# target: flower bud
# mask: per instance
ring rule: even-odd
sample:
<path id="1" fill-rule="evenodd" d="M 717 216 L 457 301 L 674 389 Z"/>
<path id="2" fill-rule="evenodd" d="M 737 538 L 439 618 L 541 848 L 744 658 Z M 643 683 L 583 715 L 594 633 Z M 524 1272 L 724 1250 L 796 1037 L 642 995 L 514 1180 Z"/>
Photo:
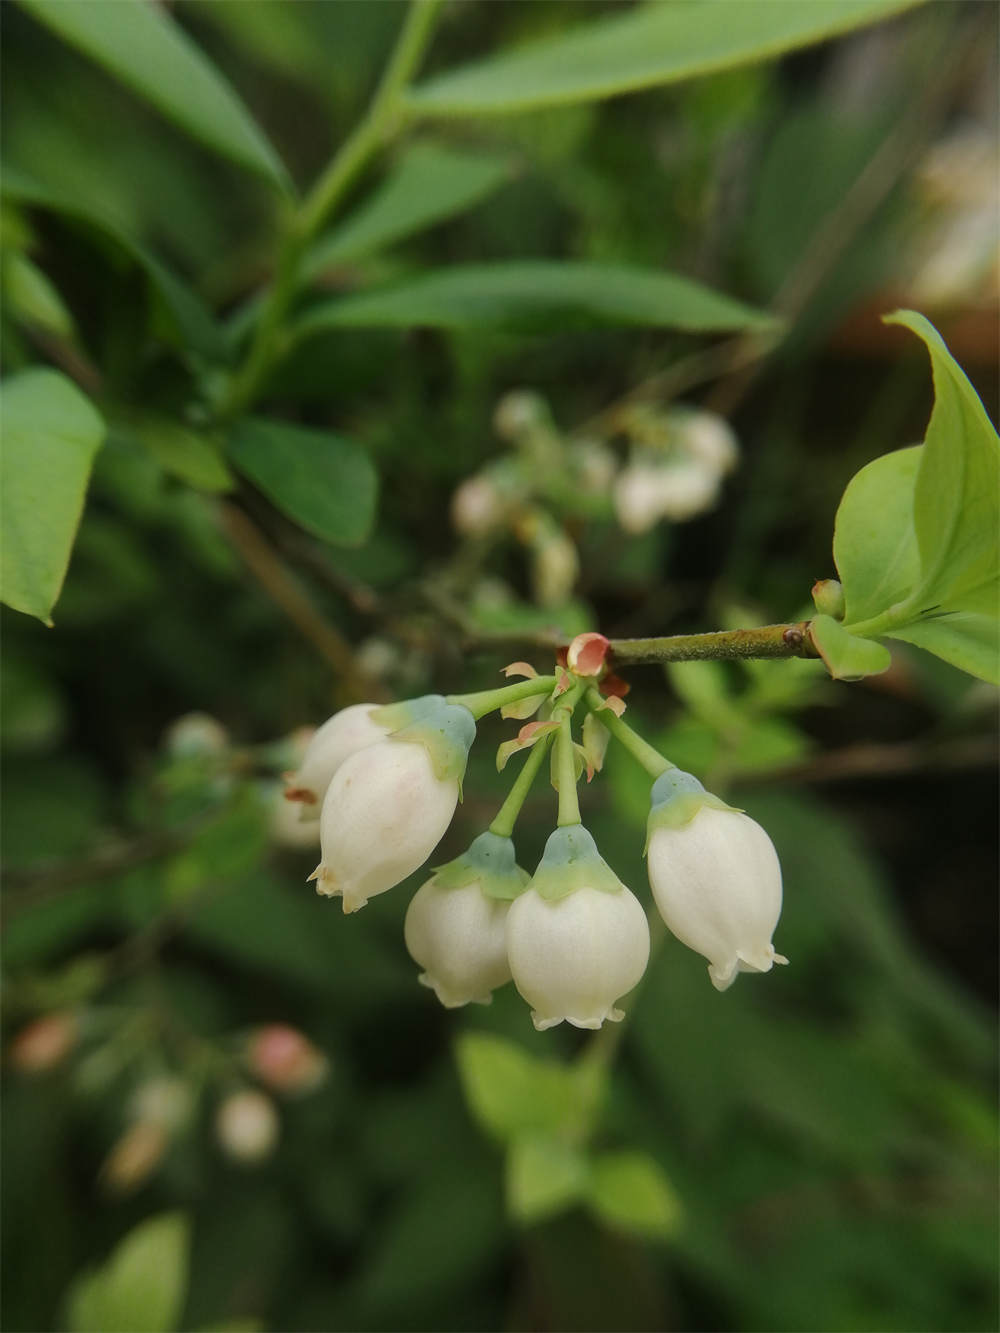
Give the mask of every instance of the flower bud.
<path id="1" fill-rule="evenodd" d="M 613 494 L 615 511 L 620 525 L 626 532 L 636 535 L 646 532 L 658 522 L 662 515 L 662 510 L 659 490 L 660 468 L 649 464 L 634 462 L 627 465 L 620 473 L 615 483 Z"/>
<path id="2" fill-rule="evenodd" d="M 8 1057 L 12 1066 L 22 1073 L 31 1074 L 45 1073 L 55 1068 L 63 1062 L 75 1045 L 78 1037 L 78 1025 L 76 1017 L 71 1012 L 56 1012 L 36 1019 L 20 1030 L 8 1047 Z"/>
<path id="3" fill-rule="evenodd" d="M 345 760 L 333 777 L 324 800 L 321 817 L 322 860 L 311 878 L 317 879 L 317 892 L 326 896 L 342 896 L 345 913 L 360 909 L 371 897 L 389 890 L 420 867 L 446 832 L 456 808 L 469 748 L 475 736 L 475 723 L 470 711 L 458 705 L 450 705 L 440 696 L 429 696 L 378 710 L 372 720 L 389 731 L 389 737 L 366 747 Z"/>
<path id="4" fill-rule="evenodd" d="M 165 1155 L 169 1141 L 168 1131 L 163 1124 L 153 1121 L 137 1121 L 115 1143 L 100 1169 L 99 1178 L 105 1189 L 114 1194 L 126 1194 L 139 1187 L 154 1173 Z"/>
<path id="5" fill-rule="evenodd" d="M 549 409 L 543 397 L 530 390 L 512 390 L 503 395 L 496 406 L 493 422 L 497 434 L 504 439 L 515 441 L 549 422 Z"/>
<path id="6" fill-rule="evenodd" d="M 719 991 L 729 988 L 738 972 L 765 972 L 788 959 L 776 953 L 770 940 L 780 915 L 782 899 L 781 873 L 776 853 L 768 834 L 753 820 L 706 791 L 694 776 L 672 769 L 658 778 L 652 789 L 647 844 L 649 879 L 657 907 L 666 925 L 679 940 L 708 959 L 711 982 Z"/>
<path id="7" fill-rule="evenodd" d="M 511 979 L 507 957 L 505 927 L 511 899 L 522 893 L 529 876 L 516 865 L 513 843 L 507 838 L 487 832 L 478 837 L 464 854 L 440 869 L 418 891 L 409 905 L 404 928 L 406 947 L 416 962 L 425 969 L 418 979 L 433 990 L 442 1004 L 451 1009 L 470 1003 L 490 1004 L 493 990 Z"/>
<path id="8" fill-rule="evenodd" d="M 302 821 L 318 820 L 325 794 L 334 775 L 345 760 L 368 746 L 385 739 L 388 729 L 375 723 L 370 716 L 379 706 L 369 702 L 341 709 L 318 728 L 310 741 L 297 771 L 288 777 L 284 799 L 300 803 Z"/>
<path id="9" fill-rule="evenodd" d="M 285 1024 L 276 1023 L 257 1028 L 251 1036 L 247 1048 L 247 1064 L 253 1074 L 276 1091 L 289 1094 L 305 1093 L 313 1090 L 321 1084 L 328 1072 L 328 1063 L 322 1052 L 297 1029 Z"/>
<path id="10" fill-rule="evenodd" d="M 821 614 L 828 615 L 837 620 L 843 620 L 845 613 L 845 599 L 842 586 L 838 580 L 834 579 L 816 580 L 811 590 L 812 597 L 817 610 Z"/>
<path id="11" fill-rule="evenodd" d="M 223 754 L 229 744 L 229 736 L 223 725 L 210 715 L 193 711 L 178 718 L 169 726 L 164 736 L 165 747 L 172 756 L 178 758 L 204 757 Z"/>
<path id="12" fill-rule="evenodd" d="M 704 410 L 691 410 L 676 414 L 676 422 L 681 442 L 695 460 L 717 476 L 725 475 L 735 467 L 739 459 L 739 446 L 736 436 L 726 421 L 715 413 Z"/>
<path id="13" fill-rule="evenodd" d="M 565 1020 L 579 1028 L 597 1029 L 605 1020 L 620 1021 L 624 1014 L 613 1003 L 639 983 L 649 957 L 649 926 L 640 903 L 602 859 L 590 834 L 580 824 L 557 829 L 549 838 L 542 859 L 527 891 L 512 903 L 507 921 L 507 944 L 510 967 L 517 990 L 532 1007 L 532 1019 L 537 1030 L 545 1030 Z"/>
<path id="14" fill-rule="evenodd" d="M 279 1116 L 272 1101 L 266 1095 L 254 1090 L 245 1090 L 228 1095 L 218 1108 L 215 1125 L 217 1138 L 222 1148 L 231 1157 L 247 1164 L 261 1161 L 272 1153 L 277 1142 L 280 1130 Z"/>
<path id="15" fill-rule="evenodd" d="M 472 537 L 482 537 L 499 525 L 504 515 L 505 508 L 501 495 L 493 481 L 484 476 L 473 476 L 462 482 L 453 494 L 451 504 L 451 517 L 454 528 L 461 535 Z"/>
<path id="16" fill-rule="evenodd" d="M 717 498 L 719 490 L 718 473 L 696 460 L 668 464 L 660 470 L 658 489 L 660 512 L 663 517 L 675 522 L 686 521 L 709 509 Z"/>
<path id="17" fill-rule="evenodd" d="M 542 607 L 557 607 L 563 605 L 572 593 L 580 571 L 578 554 L 575 544 L 562 530 L 554 527 L 547 531 L 533 544 L 532 583 L 535 598 Z"/>
<path id="18" fill-rule="evenodd" d="M 136 1121 L 159 1125 L 170 1134 L 183 1128 L 190 1120 L 194 1107 L 194 1098 L 191 1086 L 181 1077 L 159 1076 L 147 1080 L 136 1088 L 129 1101 L 129 1114 Z"/>

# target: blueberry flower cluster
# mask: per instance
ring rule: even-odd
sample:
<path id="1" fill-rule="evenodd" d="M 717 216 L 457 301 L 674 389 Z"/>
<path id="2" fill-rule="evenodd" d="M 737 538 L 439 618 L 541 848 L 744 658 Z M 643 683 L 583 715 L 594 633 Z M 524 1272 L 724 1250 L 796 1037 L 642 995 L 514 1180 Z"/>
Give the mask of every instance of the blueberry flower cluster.
<path id="1" fill-rule="evenodd" d="M 774 847 L 762 827 L 667 761 L 623 720 L 625 684 L 607 670 L 608 641 L 596 633 L 575 638 L 553 676 L 539 676 L 526 663 L 515 663 L 505 672 L 526 677 L 514 685 L 470 695 L 425 697 L 385 707 L 365 703 L 342 710 L 316 731 L 297 772 L 288 776 L 287 798 L 300 804 L 302 820 L 320 820 L 321 860 L 312 877 L 320 894 L 340 898 L 347 914 L 409 877 L 429 858 L 454 816 L 477 720 L 495 710 L 524 722 L 516 738 L 499 746 L 498 769 L 521 749 L 530 752 L 506 800 L 490 826 L 462 855 L 434 871 L 410 902 L 405 923 L 406 948 L 422 970 L 418 979 L 448 1008 L 490 1001 L 494 989 L 512 979 L 540 1031 L 564 1021 L 591 1030 L 623 1016 L 616 1003 L 637 985 L 647 966 L 651 941 L 645 910 L 602 856 L 580 819 L 576 784 L 600 769 L 608 741 L 615 737 L 648 770 L 652 780 L 646 849 L 650 884 L 657 910 L 674 936 L 707 959 L 710 979 L 718 990 L 727 990 L 739 972 L 765 972 L 785 960 L 770 942 L 781 911 L 781 873 Z M 557 825 L 532 876 L 518 865 L 512 835 L 519 811 L 546 757 L 558 798 Z"/>

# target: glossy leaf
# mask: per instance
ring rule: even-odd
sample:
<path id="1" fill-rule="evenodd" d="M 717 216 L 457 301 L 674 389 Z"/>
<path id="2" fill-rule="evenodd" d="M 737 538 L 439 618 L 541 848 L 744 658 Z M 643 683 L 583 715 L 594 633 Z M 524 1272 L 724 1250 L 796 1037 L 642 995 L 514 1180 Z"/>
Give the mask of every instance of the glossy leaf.
<path id="1" fill-rule="evenodd" d="M 9 606 L 51 624 L 50 614 L 61 590 L 81 513 L 93 459 L 105 435 L 104 421 L 92 404 L 68 378 L 53 370 L 32 367 L 8 379 L 0 389 L 4 441 L 0 457 L 0 596 Z"/>
<path id="2" fill-rule="evenodd" d="M 633 267 L 589 263 L 534 260 L 455 266 L 385 289 L 361 293 L 316 305 L 299 322 L 297 336 L 334 327 L 426 326 L 455 329 L 489 327 L 538 332 L 608 325 L 630 325 L 679 329 L 694 332 L 773 328 L 772 317 L 681 276 Z"/>
<path id="3" fill-rule="evenodd" d="M 924 453 L 915 486 L 913 516 L 922 569 L 918 597 L 923 603 L 934 603 L 949 609 L 997 614 L 1000 585 L 1000 441 L 975 390 L 934 327 L 923 316 L 911 311 L 897 311 L 884 322 L 904 325 L 924 341 L 931 358 L 936 400 L 925 438 Z"/>
<path id="4" fill-rule="evenodd" d="M 211 360 L 221 360 L 227 352 L 223 337 L 211 314 L 200 298 L 141 244 L 122 230 L 117 223 L 44 186 L 17 170 L 4 168 L 2 174 L 3 195 L 26 205 L 58 213 L 95 228 L 108 237 L 144 270 L 168 313 L 182 341 L 192 350 Z"/>
<path id="5" fill-rule="evenodd" d="M 920 560 L 913 523 L 914 488 L 924 449 L 921 445 L 883 455 L 862 468 L 849 482 L 837 511 L 834 535 L 834 557 L 845 595 L 845 622 L 858 622 L 878 614 L 907 597 L 918 582 Z"/>
<path id="6" fill-rule="evenodd" d="M 308 429 L 257 417 L 237 423 L 228 441 L 228 455 L 237 469 L 262 490 L 279 510 L 312 534 L 337 545 L 357 546 L 367 538 L 374 520 L 378 482 L 372 460 L 361 445 L 331 432 Z"/>
<path id="7" fill-rule="evenodd" d="M 587 1192 L 588 1201 L 596 1214 L 614 1227 L 657 1238 L 668 1238 L 676 1232 L 681 1218 L 681 1206 L 676 1194 L 655 1160 L 645 1153 L 633 1151 L 603 1153 L 592 1162 Z"/>
<path id="8" fill-rule="evenodd" d="M 814 643 L 833 679 L 855 680 L 886 671 L 891 664 L 891 656 L 886 648 L 873 640 L 853 635 L 831 616 L 818 615 L 811 622 L 811 632 Z"/>
<path id="9" fill-rule="evenodd" d="M 304 270 L 312 276 L 326 267 L 365 256 L 468 209 L 504 184 L 511 176 L 511 159 L 490 153 L 462 151 L 430 142 L 418 142 L 408 149 L 379 187 L 340 225 L 317 242 L 307 256 Z"/>
<path id="10" fill-rule="evenodd" d="M 532 1223 L 561 1212 L 582 1196 L 587 1182 L 587 1163 L 582 1153 L 571 1145 L 554 1138 L 534 1136 L 516 1138 L 509 1149 L 506 1164 L 506 1194 L 508 1211 L 513 1218 L 522 1223 Z"/>
<path id="11" fill-rule="evenodd" d="M 226 81 L 182 29 L 158 6 L 139 0 L 19 0 L 30 14 L 158 109 L 184 131 L 211 148 L 284 190 L 288 184 L 286 173 L 270 144 Z"/>
<path id="12" fill-rule="evenodd" d="M 71 1333 L 170 1333 L 178 1327 L 186 1295 L 188 1278 L 189 1222 L 182 1213 L 167 1213 L 147 1220 L 128 1233 L 115 1249 L 106 1264 L 95 1272 L 79 1279 L 71 1290 L 68 1302 L 68 1325 Z"/>
<path id="13" fill-rule="evenodd" d="M 944 660 L 978 678 L 1000 685 L 1000 616 L 962 611 L 955 611 L 919 622 L 887 631 L 887 636 L 908 642 L 933 653 Z"/>
<path id="14" fill-rule="evenodd" d="M 621 15 L 599 19 L 560 35 L 436 76 L 412 89 L 407 99 L 411 110 L 422 115 L 449 116 L 504 114 L 606 97 L 681 80 L 769 58 L 879 20 L 908 8 L 914 0 L 786 0 L 779 4 L 648 4 Z"/>

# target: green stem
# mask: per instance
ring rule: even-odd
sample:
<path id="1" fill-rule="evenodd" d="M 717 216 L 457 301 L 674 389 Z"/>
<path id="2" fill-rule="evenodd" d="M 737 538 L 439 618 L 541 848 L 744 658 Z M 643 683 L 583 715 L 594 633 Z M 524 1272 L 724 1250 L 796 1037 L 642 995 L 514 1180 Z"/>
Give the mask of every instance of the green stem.
<path id="1" fill-rule="evenodd" d="M 590 688 L 587 693 L 585 701 L 588 708 L 611 733 L 652 776 L 657 777 L 672 768 L 676 767 L 610 709 L 602 706 L 604 701 L 596 689 Z"/>
<path id="2" fill-rule="evenodd" d="M 530 752 L 504 803 L 490 826 L 489 831 L 498 836 L 510 838 L 521 809 L 543 762 L 548 754 L 553 738 L 551 734 L 538 741 Z"/>
<path id="3" fill-rule="evenodd" d="M 558 679 L 554 676 L 540 676 L 508 686 L 486 691 L 446 696 L 446 703 L 466 707 L 477 720 L 488 714 L 505 706 L 536 695 L 548 695 L 556 685 Z"/>
<path id="4" fill-rule="evenodd" d="M 813 658 L 818 656 L 809 634 L 809 621 L 804 621 L 747 629 L 641 639 L 610 640 L 610 650 L 617 665 L 700 660 L 735 660 L 753 658 L 777 659 L 794 657 Z"/>
<path id="5" fill-rule="evenodd" d="M 440 0 L 412 0 L 394 49 L 364 119 L 345 140 L 324 171 L 297 212 L 286 219 L 285 232 L 271 288 L 264 298 L 246 359 L 234 378 L 217 412 L 220 418 L 231 418 L 251 406 L 282 347 L 282 328 L 297 286 L 305 248 L 366 164 L 398 131 L 403 122 L 402 92 L 416 69 L 430 39 Z"/>
<path id="6" fill-rule="evenodd" d="M 577 779 L 572 736 L 572 711 L 567 711 L 560 722 L 560 728 L 556 738 L 558 783 L 558 828 L 581 823 L 577 789 Z"/>

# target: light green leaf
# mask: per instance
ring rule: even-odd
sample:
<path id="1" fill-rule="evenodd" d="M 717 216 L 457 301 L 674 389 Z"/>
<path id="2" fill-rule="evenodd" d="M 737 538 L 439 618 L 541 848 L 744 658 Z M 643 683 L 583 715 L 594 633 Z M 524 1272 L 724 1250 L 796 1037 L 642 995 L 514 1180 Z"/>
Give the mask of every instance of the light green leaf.
<path id="1" fill-rule="evenodd" d="M 130 414 L 114 420 L 114 430 L 116 437 L 129 439 L 147 450 L 164 470 L 197 489 L 212 493 L 223 493 L 234 489 L 235 480 L 221 453 L 220 446 L 202 434 L 167 417 L 153 414 Z"/>
<path id="2" fill-rule="evenodd" d="M 562 34 L 432 78 L 408 92 L 407 101 L 412 112 L 430 116 L 451 116 L 504 114 L 600 98 L 674 82 L 782 54 L 890 16 L 910 6 L 913 0 L 785 0 L 767 4 L 729 3 L 672 4 L 656 3 L 638 7 L 626 14 L 600 19 Z"/>
<path id="3" fill-rule="evenodd" d="M 944 609 L 996 613 L 1000 574 L 1000 442 L 980 399 L 936 330 L 923 316 L 911 311 L 898 311 L 886 317 L 884 322 L 906 326 L 926 343 L 931 358 L 936 399 L 925 437 L 924 452 L 915 486 L 913 517 L 921 566 L 920 583 L 911 598 L 914 613 L 934 604 Z"/>
<path id="4" fill-rule="evenodd" d="M 551 1137 L 527 1136 L 515 1138 L 509 1149 L 506 1164 L 506 1195 L 508 1211 L 516 1221 L 526 1224 L 539 1221 L 562 1211 L 582 1197 L 587 1182 L 587 1164 L 584 1155 L 575 1147 Z"/>
<path id="5" fill-rule="evenodd" d="M 2 259 L 2 291 L 8 313 L 19 322 L 55 335 L 63 339 L 71 339 L 74 333 L 73 320 L 59 293 L 46 274 L 25 254 L 5 249 Z"/>
<path id="6" fill-rule="evenodd" d="M 568 1066 L 530 1056 L 523 1048 L 500 1037 L 483 1034 L 465 1034 L 456 1042 L 456 1058 L 465 1096 L 474 1115 L 486 1130 L 504 1140 L 532 1134 L 566 1134 L 590 1124 L 604 1090 L 604 1082 L 587 1063 Z"/>
<path id="7" fill-rule="evenodd" d="M 461 151 L 431 142 L 418 142 L 407 150 L 381 185 L 340 225 L 319 240 L 307 255 L 304 267 L 307 276 L 312 276 L 329 266 L 365 256 L 471 207 L 511 178 L 511 159 L 484 152 Z"/>
<path id="8" fill-rule="evenodd" d="M 620 324 L 681 329 L 693 332 L 774 328 L 775 321 L 768 315 L 677 275 L 625 266 L 533 260 L 476 265 L 456 265 L 389 288 L 328 301 L 313 307 L 298 324 L 296 336 L 336 327 L 428 326 L 454 329 L 492 327 L 537 332 Z"/>
<path id="9" fill-rule="evenodd" d="M 0 173 L 4 195 L 26 205 L 60 213 L 101 231 L 145 271 L 174 324 L 183 343 L 191 350 L 213 360 L 222 360 L 226 353 L 225 341 L 212 316 L 195 292 L 183 283 L 140 243 L 124 232 L 115 222 L 36 182 L 19 170 L 4 167 Z"/>
<path id="10" fill-rule="evenodd" d="M 270 498 L 276 507 L 309 532 L 334 544 L 349 546 L 360 545 L 370 533 L 375 513 L 378 479 L 369 455 L 359 444 L 331 432 L 307 429 L 261 418 L 243 420 L 235 426 L 228 442 L 228 453 L 235 466 Z"/>
<path id="11" fill-rule="evenodd" d="M 652 1237 L 667 1238 L 676 1233 L 681 1219 L 681 1205 L 669 1182 L 653 1158 L 643 1152 L 622 1151 L 602 1154 L 592 1161 L 587 1193 L 588 1202 L 595 1213 L 612 1226 Z"/>
<path id="12" fill-rule="evenodd" d="M 992 615 L 959 611 L 947 613 L 912 624 L 887 631 L 887 636 L 911 643 L 933 653 L 944 660 L 978 678 L 1000 685 L 1000 608 Z"/>
<path id="13" fill-rule="evenodd" d="M 23 8 L 63 39 L 100 65 L 196 139 L 285 191 L 288 187 L 288 177 L 275 152 L 227 82 L 180 27 L 159 6 L 140 0 L 19 0 Z"/>
<path id="14" fill-rule="evenodd" d="M 104 421 L 91 403 L 69 379 L 52 369 L 30 368 L 8 379 L 0 389 L 0 417 L 3 427 L 3 448 L 0 452 L 0 598 L 11 607 L 51 624 L 50 614 L 61 590 L 82 510 L 93 458 L 105 435 Z"/>
<path id="15" fill-rule="evenodd" d="M 174 1212 L 157 1216 L 142 1223 L 125 1236 L 102 1268 L 78 1279 L 71 1290 L 68 1301 L 68 1321 L 70 1333 L 169 1333 L 177 1329 L 186 1296 L 188 1277 L 189 1221 L 183 1214 Z"/>
<path id="16" fill-rule="evenodd" d="M 858 622 L 877 615 L 908 596 L 918 580 L 920 560 L 913 523 L 914 487 L 925 447 L 917 446 L 880 456 L 861 469 L 848 484 L 837 511 L 834 535 L 834 558 L 845 593 L 845 623 Z"/>
<path id="17" fill-rule="evenodd" d="M 857 680 L 869 675 L 883 673 L 891 664 L 891 656 L 886 648 L 873 640 L 853 635 L 833 618 L 825 615 L 817 615 L 810 623 L 810 630 L 816 648 L 834 679 Z"/>

